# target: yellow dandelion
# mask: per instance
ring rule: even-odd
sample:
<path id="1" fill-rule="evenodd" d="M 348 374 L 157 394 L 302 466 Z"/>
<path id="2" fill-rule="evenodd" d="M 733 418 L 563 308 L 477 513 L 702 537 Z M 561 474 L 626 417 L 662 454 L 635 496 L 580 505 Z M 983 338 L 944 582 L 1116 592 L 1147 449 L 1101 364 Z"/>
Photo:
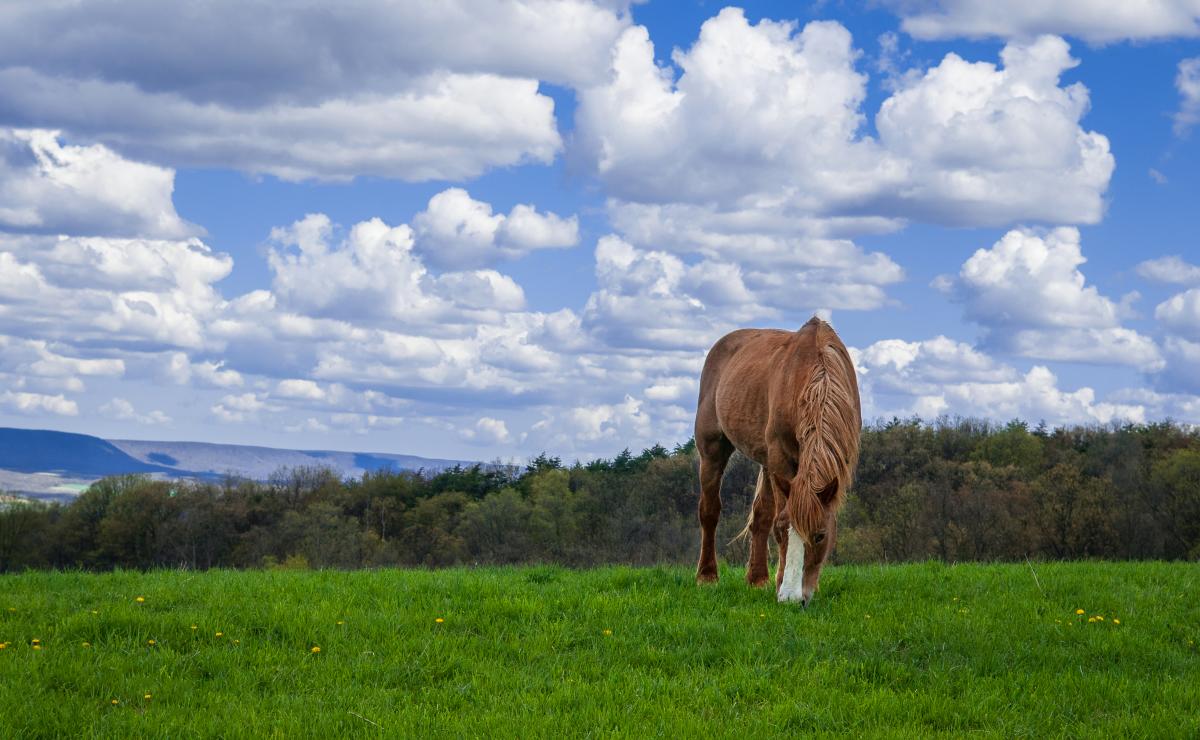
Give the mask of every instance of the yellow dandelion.
<path id="1" fill-rule="evenodd" d="M 1085 612 L 1086 611 L 1082 609 L 1078 609 L 1075 611 L 1076 615 L 1083 615 Z"/>
<path id="2" fill-rule="evenodd" d="M 150 693 L 146 693 L 144 696 L 145 701 L 146 700 L 150 700 L 152 699 L 152 695 Z"/>
<path id="3" fill-rule="evenodd" d="M 444 623 L 444 619 L 440 617 L 434 619 L 434 621 L 439 624 Z"/>
<path id="4" fill-rule="evenodd" d="M 613 633 L 611 629 L 604 629 L 602 633 L 606 636 L 611 636 Z"/>
<path id="5" fill-rule="evenodd" d="M 150 646 L 154 646 L 158 643 L 153 639 L 149 639 L 148 641 L 148 645 Z"/>
<path id="6" fill-rule="evenodd" d="M 222 632 L 216 632 L 215 635 L 216 638 L 220 638 L 224 636 L 224 633 Z"/>
<path id="7" fill-rule="evenodd" d="M 321 648 L 318 646 L 313 646 L 311 649 L 311 653 L 316 654 L 321 652 Z"/>
<path id="8" fill-rule="evenodd" d="M 765 613 L 760 613 L 759 615 L 760 617 L 764 617 L 766 616 Z"/>
<path id="9" fill-rule="evenodd" d="M 870 619 L 871 617 L 871 615 L 869 614 L 865 614 L 864 617 L 866 619 Z"/>
<path id="10" fill-rule="evenodd" d="M 7 643 L 4 643 L 0 642 L 0 650 L 8 648 L 7 647 Z"/>
<path id="11" fill-rule="evenodd" d="M 119 700 L 114 698 L 114 699 L 111 700 L 111 704 L 114 705 L 114 706 L 119 704 Z"/>
<path id="12" fill-rule="evenodd" d="M 343 620 L 339 620 L 335 623 L 340 626 L 344 624 L 344 622 Z"/>
<path id="13" fill-rule="evenodd" d="M 189 627 L 192 628 L 190 629 L 194 631 L 198 629 L 197 625 L 193 624 Z"/>
<path id="14" fill-rule="evenodd" d="M 33 650 L 41 650 L 42 646 L 38 644 L 35 644 L 31 646 Z"/>
<path id="15" fill-rule="evenodd" d="M 93 610 L 92 609 L 91 614 L 96 615 L 98 615 L 98 610 Z"/>
<path id="16" fill-rule="evenodd" d="M 144 603 L 145 599 L 144 597 L 140 596 L 139 596 L 134 600 L 138 603 Z"/>
<path id="17" fill-rule="evenodd" d="M 35 638 L 31 640 L 31 644 L 35 645 L 39 645 L 41 643 L 40 639 L 36 638 Z"/>
<path id="18" fill-rule="evenodd" d="M 90 648 L 92 643 L 85 641 L 82 643 L 82 647 L 86 648 Z"/>
<path id="19" fill-rule="evenodd" d="M 1120 620 L 1115 618 L 1112 621 L 1113 624 L 1118 625 L 1120 624 Z"/>
<path id="20" fill-rule="evenodd" d="M 1096 615 L 1097 621 L 1104 621 L 1105 618 L 1101 615 Z"/>
<path id="21" fill-rule="evenodd" d="M 238 645 L 240 644 L 240 640 L 236 639 L 232 641 L 234 645 Z"/>
<path id="22" fill-rule="evenodd" d="M 1089 617 L 1088 622 L 1091 623 L 1095 623 L 1097 620 L 1097 618 L 1093 616 L 1094 617 Z"/>

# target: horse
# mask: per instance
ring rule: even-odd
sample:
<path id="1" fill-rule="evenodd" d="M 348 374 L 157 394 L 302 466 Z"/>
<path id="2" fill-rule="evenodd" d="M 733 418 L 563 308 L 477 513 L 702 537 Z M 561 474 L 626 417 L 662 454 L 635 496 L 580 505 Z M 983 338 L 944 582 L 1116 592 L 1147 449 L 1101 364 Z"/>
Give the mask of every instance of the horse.
<path id="1" fill-rule="evenodd" d="M 718 581 L 715 534 L 720 515 L 720 486 L 727 462 L 735 449 L 761 465 L 746 530 L 752 538 L 746 579 L 751 586 L 762 587 L 768 583 L 768 533 L 773 532 L 779 549 L 776 583 L 778 601 L 800 601 L 806 607 L 817 588 L 821 569 L 836 540 L 836 516 L 849 490 L 858 459 L 861 424 L 860 400 L 854 365 L 846 347 L 829 324 L 815 316 L 795 332 L 764 329 L 740 329 L 725 335 L 711 347 L 702 369 L 694 436 L 700 459 L 699 521 L 701 528 L 701 549 L 696 578 L 698 585 Z"/>

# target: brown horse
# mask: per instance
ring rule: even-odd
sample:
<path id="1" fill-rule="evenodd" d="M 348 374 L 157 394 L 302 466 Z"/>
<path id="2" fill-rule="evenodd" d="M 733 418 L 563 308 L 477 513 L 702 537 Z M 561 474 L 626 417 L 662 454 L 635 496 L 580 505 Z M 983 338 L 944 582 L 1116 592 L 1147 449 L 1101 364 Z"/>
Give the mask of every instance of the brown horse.
<path id="1" fill-rule="evenodd" d="M 778 543 L 777 596 L 780 601 L 801 601 L 805 606 L 816 590 L 821 568 L 836 540 L 836 514 L 847 494 L 857 462 L 861 424 L 860 400 L 853 363 L 843 343 L 828 324 L 815 316 L 797 331 L 746 329 L 735 331 L 720 339 L 708 353 L 701 376 L 695 435 L 700 461 L 701 494 L 699 507 L 702 541 L 696 582 L 714 582 L 718 577 L 714 536 L 720 513 L 720 484 L 729 458 L 736 448 L 761 466 L 747 529 L 751 538 L 747 581 L 754 587 L 768 583 L 767 536 L 772 529 Z"/>

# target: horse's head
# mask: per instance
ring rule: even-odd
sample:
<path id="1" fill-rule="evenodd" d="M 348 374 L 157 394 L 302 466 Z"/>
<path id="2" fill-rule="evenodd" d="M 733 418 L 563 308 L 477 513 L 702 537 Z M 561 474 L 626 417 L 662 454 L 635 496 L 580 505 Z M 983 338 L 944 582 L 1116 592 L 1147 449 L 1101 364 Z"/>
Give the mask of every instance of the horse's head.
<path id="1" fill-rule="evenodd" d="M 799 601 L 803 607 L 810 601 L 818 587 L 821 570 L 836 542 L 837 514 L 836 480 L 811 502 L 811 506 L 803 517 L 795 515 L 795 510 L 790 506 L 781 507 L 775 525 L 778 534 L 786 538 L 786 557 L 782 561 L 783 575 L 776 594 L 779 601 Z M 797 481 L 790 487 L 794 493 Z M 793 515 L 798 522 L 793 525 Z"/>

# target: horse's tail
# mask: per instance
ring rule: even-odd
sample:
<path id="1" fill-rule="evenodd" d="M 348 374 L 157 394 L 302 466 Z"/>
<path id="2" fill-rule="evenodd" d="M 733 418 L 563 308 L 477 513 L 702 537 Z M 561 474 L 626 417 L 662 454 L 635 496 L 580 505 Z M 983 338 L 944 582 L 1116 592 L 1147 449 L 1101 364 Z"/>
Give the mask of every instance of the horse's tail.
<path id="1" fill-rule="evenodd" d="M 791 524 L 804 538 L 819 530 L 827 507 L 836 511 L 841 505 L 850 486 L 858 457 L 861 422 L 853 364 L 846 349 L 826 325 L 818 326 L 817 356 L 809 376 L 801 387 L 799 422 L 797 430 L 799 449 L 797 475 L 790 488 L 787 506 Z"/>
<path id="2" fill-rule="evenodd" d="M 767 485 L 765 478 L 765 468 L 760 467 L 755 490 L 754 498 L 747 516 L 746 525 L 730 540 L 730 544 L 744 539 L 750 534 L 751 528 L 754 518 L 754 505 L 762 494 L 764 486 Z"/>

